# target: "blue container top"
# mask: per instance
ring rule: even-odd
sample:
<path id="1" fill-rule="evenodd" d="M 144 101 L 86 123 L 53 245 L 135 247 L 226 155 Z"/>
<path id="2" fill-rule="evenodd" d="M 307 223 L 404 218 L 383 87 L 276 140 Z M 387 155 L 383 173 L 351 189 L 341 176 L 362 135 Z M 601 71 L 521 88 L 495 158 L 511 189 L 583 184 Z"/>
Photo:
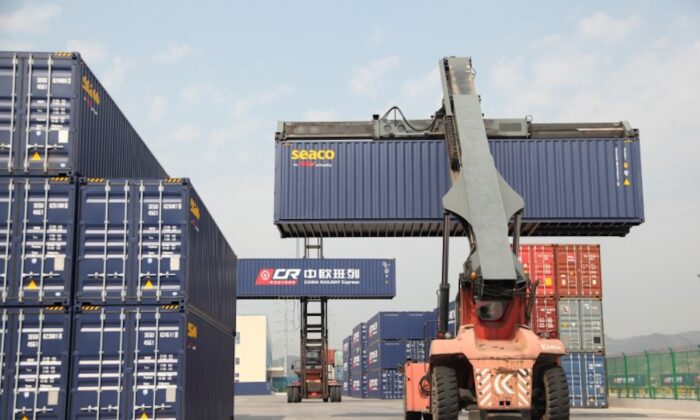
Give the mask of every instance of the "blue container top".
<path id="1" fill-rule="evenodd" d="M 433 312 L 379 312 L 367 322 L 367 338 L 369 342 L 379 340 L 423 339 L 430 333 L 430 324 L 433 318 Z"/>

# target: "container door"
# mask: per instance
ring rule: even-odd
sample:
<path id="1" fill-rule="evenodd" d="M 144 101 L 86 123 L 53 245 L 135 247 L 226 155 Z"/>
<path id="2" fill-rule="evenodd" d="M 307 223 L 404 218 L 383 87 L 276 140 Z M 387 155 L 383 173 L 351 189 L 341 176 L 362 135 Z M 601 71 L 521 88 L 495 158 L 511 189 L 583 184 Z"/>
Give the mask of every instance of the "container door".
<path id="1" fill-rule="evenodd" d="M 557 303 L 555 298 L 551 297 L 536 297 L 533 306 L 533 319 L 532 324 L 533 332 L 542 337 L 547 338 L 554 338 L 558 337 L 558 331 L 559 325 L 557 317 Z"/>
<path id="2" fill-rule="evenodd" d="M 601 257 L 599 245 L 579 245 L 580 288 L 580 292 L 581 296 L 594 297 L 598 297 L 602 296 L 601 270 L 600 259 Z"/>
<path id="3" fill-rule="evenodd" d="M 93 306 L 84 308 L 74 316 L 74 343 L 71 388 L 71 403 L 69 419 L 74 420 L 92 419 L 109 420 L 119 420 L 127 417 L 129 413 L 125 412 L 126 386 L 125 382 L 127 357 L 125 353 L 126 345 L 126 314 L 123 307 L 106 308 Z"/>
<path id="4" fill-rule="evenodd" d="M 182 388 L 179 382 L 183 380 L 180 373 L 184 366 L 184 339 L 183 335 L 185 315 L 176 311 L 166 311 L 159 308 L 150 309 L 136 308 L 131 322 L 134 335 L 132 342 L 133 352 L 133 365 L 131 375 L 131 392 L 129 402 L 130 413 L 125 413 L 132 419 L 181 419 Z"/>
<path id="5" fill-rule="evenodd" d="M 582 338 L 581 345 L 581 351 L 589 351 L 593 352 L 602 351 L 604 347 L 603 318 L 602 313 L 602 304 L 601 300 L 585 299 L 580 301 L 581 333 Z"/>
<path id="6" fill-rule="evenodd" d="M 558 301 L 559 334 L 567 352 L 581 351 L 582 345 L 580 310 L 580 304 L 578 299 L 566 299 Z"/>
<path id="7" fill-rule="evenodd" d="M 607 406 L 606 374 L 605 361 L 604 356 L 596 354 L 584 353 L 583 360 L 585 371 L 585 381 L 586 407 L 593 408 L 602 408 Z"/>
<path id="8" fill-rule="evenodd" d="M 1 296 L 0 303 L 7 304 L 11 293 L 12 277 L 12 273 L 10 269 L 11 263 L 11 245 L 13 242 L 13 229 L 16 219 L 13 213 L 13 205 L 15 198 L 14 190 L 16 185 L 11 178 L 0 179 L 0 277 L 0 290 Z"/>
<path id="9" fill-rule="evenodd" d="M 132 191 L 136 199 L 137 207 L 136 213 L 139 229 L 137 236 L 137 282 L 136 297 L 138 302 L 158 302 L 169 303 L 181 301 L 184 297 L 185 264 L 184 251 L 185 232 L 187 228 L 188 218 L 187 188 L 179 184 L 167 184 L 163 182 L 151 183 L 141 181 Z"/>
<path id="10" fill-rule="evenodd" d="M 22 133 L 20 116 L 21 114 L 21 102 L 22 96 L 21 92 L 22 80 L 22 62 L 16 53 L 14 55 L 0 58 L 0 173 L 7 174 L 11 174 L 13 170 L 13 160 L 17 151 L 16 146 L 19 142 Z"/>
<path id="11" fill-rule="evenodd" d="M 15 284 L 11 286 L 13 299 L 20 304 L 28 304 L 67 305 L 71 291 L 73 256 L 73 247 L 75 204 L 75 184 L 67 179 L 60 180 L 35 178 L 18 181 L 16 185 L 18 206 L 16 216 L 19 232 L 15 240 L 14 250 L 17 273 L 13 276 Z"/>
<path id="12" fill-rule="evenodd" d="M 555 269 L 554 271 L 555 263 L 554 246 L 550 245 L 524 245 L 520 247 L 519 258 L 523 266 L 525 271 L 533 282 L 538 281 L 538 286 L 535 294 L 540 297 L 548 297 L 556 295 Z"/>
<path id="13" fill-rule="evenodd" d="M 566 297 L 570 296 L 575 297 L 579 295 L 579 259 L 576 245 L 556 245 L 555 248 L 557 288 L 559 296 Z"/>
<path id="14" fill-rule="evenodd" d="M 50 420 L 65 419 L 66 397 L 68 377 L 70 330 L 70 318 L 68 312 L 63 307 L 14 309 L 10 319 L 10 329 L 12 336 L 8 368 L 4 375 L 9 377 L 7 392 L 3 394 L 8 409 L 6 418 L 14 420 Z"/>
<path id="15" fill-rule="evenodd" d="M 80 214 L 78 251 L 79 255 L 78 274 L 76 289 L 76 296 L 80 303 L 113 303 L 122 304 L 126 302 L 128 295 L 128 284 L 133 274 L 128 270 L 130 228 L 128 207 L 129 185 L 126 181 L 108 181 L 83 184 L 80 191 Z"/>
<path id="16" fill-rule="evenodd" d="M 585 372 L 582 372 L 581 355 L 579 354 L 571 354 L 562 357 L 561 362 L 562 368 L 564 369 L 567 379 L 569 390 L 570 402 L 571 408 L 578 408 L 585 407 L 585 377 Z"/>
<path id="17" fill-rule="evenodd" d="M 19 162 L 15 172 L 34 175 L 50 175 L 69 174 L 72 170 L 72 135 L 71 125 L 73 118 L 73 108 L 78 105 L 75 100 L 75 83 L 79 83 L 74 76 L 74 61 L 70 59 L 63 59 L 44 54 L 29 54 L 26 63 L 25 90 L 23 124 L 21 132 Z"/>

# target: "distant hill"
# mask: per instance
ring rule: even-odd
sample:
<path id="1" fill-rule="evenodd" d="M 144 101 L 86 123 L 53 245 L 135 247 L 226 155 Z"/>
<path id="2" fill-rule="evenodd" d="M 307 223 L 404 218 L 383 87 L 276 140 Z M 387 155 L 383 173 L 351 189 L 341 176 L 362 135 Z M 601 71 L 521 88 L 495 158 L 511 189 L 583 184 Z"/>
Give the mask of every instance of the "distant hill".
<path id="1" fill-rule="evenodd" d="M 609 355 L 618 355 L 622 353 L 631 354 L 641 353 L 646 350 L 651 351 L 666 350 L 670 349 L 677 350 L 697 349 L 700 344 L 700 330 L 674 334 L 653 334 L 633 337 L 622 339 L 617 339 L 606 336 L 606 353 Z"/>

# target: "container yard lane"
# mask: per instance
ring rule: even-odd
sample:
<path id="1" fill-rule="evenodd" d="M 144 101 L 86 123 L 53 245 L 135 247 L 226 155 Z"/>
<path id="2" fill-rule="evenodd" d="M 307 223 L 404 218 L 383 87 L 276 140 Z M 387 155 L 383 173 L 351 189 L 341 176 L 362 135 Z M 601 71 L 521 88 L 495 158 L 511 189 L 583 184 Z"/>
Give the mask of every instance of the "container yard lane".
<path id="1" fill-rule="evenodd" d="M 284 404 L 286 396 L 281 394 L 266 396 L 236 396 L 235 420 L 279 420 L 324 419 L 362 420 L 375 419 L 403 419 L 403 400 L 373 400 L 344 397 L 342 404 L 325 404 L 319 401 L 308 401 L 303 404 Z M 627 420 L 650 419 L 700 419 L 700 414 L 691 412 L 670 411 L 623 408 L 609 408 L 597 410 L 573 409 L 571 413 L 571 419 L 604 419 Z M 474 412 L 462 412 L 459 419 L 478 419 L 478 414 Z M 514 419 L 519 417 L 489 417 L 489 419 Z"/>

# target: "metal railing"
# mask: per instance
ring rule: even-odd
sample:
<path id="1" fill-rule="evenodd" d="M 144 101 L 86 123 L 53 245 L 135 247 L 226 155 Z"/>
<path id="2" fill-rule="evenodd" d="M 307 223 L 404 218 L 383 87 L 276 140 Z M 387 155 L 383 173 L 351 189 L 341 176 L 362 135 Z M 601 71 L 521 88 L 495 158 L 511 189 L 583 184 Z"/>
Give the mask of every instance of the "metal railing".
<path id="1" fill-rule="evenodd" d="M 698 349 L 682 351 L 646 351 L 640 354 L 615 356 L 608 356 L 607 361 L 608 388 L 610 397 L 627 398 L 666 399 L 683 400 L 695 400 L 700 401 L 700 346 Z"/>

